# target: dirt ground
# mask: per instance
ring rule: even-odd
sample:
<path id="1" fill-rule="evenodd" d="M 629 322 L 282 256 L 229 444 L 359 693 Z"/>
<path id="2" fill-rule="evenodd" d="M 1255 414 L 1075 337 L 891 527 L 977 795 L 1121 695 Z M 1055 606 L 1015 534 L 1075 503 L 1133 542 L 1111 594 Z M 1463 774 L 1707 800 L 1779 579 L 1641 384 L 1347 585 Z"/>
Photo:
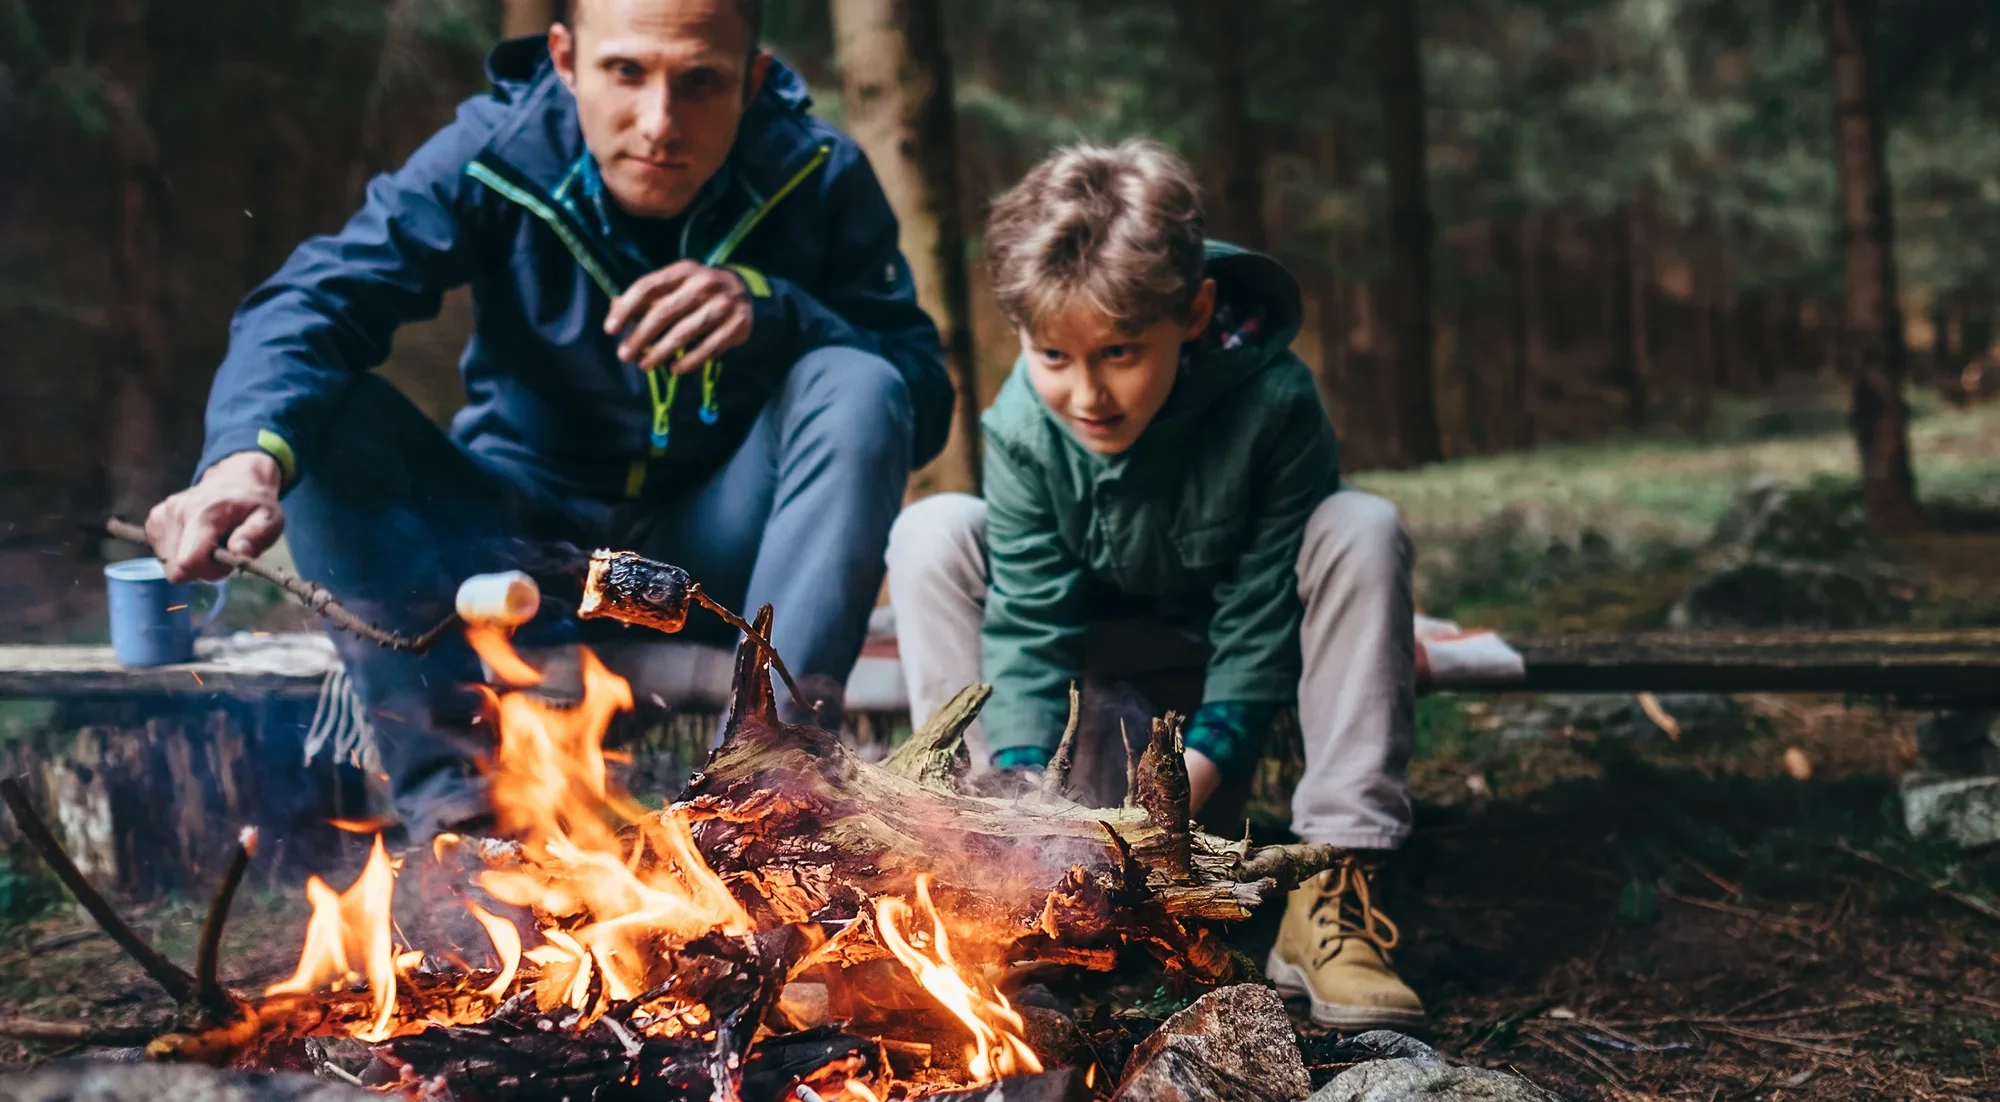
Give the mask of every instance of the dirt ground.
<path id="1" fill-rule="evenodd" d="M 1980 1099 L 2000 1097 L 2000 919 L 1994 863 L 1908 842 L 1898 825 L 1892 780 L 1914 756 L 1914 717 L 1835 700 L 1748 698 L 1749 734 L 1614 739 L 1580 732 L 1513 741 L 1527 703 L 1500 697 L 1427 701 L 1428 743 L 1413 769 L 1420 830 L 1401 858 L 1390 912 L 1404 930 L 1398 962 L 1434 1014 L 1428 1039 L 1455 1059 L 1514 1071 L 1574 1099 Z M 64 911 L 0 934 L 0 1013 L 116 1024 L 161 1020 L 165 1001 L 104 938 Z M 225 941 L 225 978 L 251 990 L 289 974 L 304 918 L 296 887 L 252 880 Z M 190 961 L 202 901 L 169 901 L 133 910 L 134 922 L 176 959 Z M 0 1041 L 0 1066 L 54 1057 L 60 1049 Z M 1238 942 L 1260 960 L 1275 914 L 1239 932 Z M 1795 747 L 1812 767 L 1810 779 L 1796 780 L 1782 760 Z"/>

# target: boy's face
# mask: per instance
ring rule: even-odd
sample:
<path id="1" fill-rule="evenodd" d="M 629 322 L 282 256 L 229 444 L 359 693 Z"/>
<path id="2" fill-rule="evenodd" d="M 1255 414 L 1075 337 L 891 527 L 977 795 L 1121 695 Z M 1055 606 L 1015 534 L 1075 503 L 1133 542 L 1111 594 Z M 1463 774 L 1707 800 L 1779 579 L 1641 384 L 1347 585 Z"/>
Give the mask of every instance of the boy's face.
<path id="1" fill-rule="evenodd" d="M 1045 405 L 1063 421 L 1086 447 L 1099 454 L 1116 455 L 1131 447 L 1163 406 L 1175 383 L 1182 344 L 1199 336 L 1213 316 L 1215 281 L 1205 280 L 1185 320 L 1165 319 L 1135 332 L 1125 330 L 1088 303 L 1079 303 L 1044 320 L 1035 333 L 1024 327 L 1019 331 L 1033 386 Z"/>

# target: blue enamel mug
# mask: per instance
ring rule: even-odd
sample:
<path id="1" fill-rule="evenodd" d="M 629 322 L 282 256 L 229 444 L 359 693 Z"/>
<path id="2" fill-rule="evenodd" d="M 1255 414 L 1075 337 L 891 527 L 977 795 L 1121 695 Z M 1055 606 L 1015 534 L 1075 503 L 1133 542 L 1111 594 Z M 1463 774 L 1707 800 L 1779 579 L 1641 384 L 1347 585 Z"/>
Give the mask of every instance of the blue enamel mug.
<path id="1" fill-rule="evenodd" d="M 162 561 L 156 558 L 134 558 L 105 566 L 112 645 L 115 659 L 121 666 L 142 667 L 191 662 L 194 658 L 195 635 L 215 620 L 227 605 L 227 581 L 174 584 L 167 581 Z M 210 591 L 210 605 L 197 621 L 190 608 L 196 588 Z"/>

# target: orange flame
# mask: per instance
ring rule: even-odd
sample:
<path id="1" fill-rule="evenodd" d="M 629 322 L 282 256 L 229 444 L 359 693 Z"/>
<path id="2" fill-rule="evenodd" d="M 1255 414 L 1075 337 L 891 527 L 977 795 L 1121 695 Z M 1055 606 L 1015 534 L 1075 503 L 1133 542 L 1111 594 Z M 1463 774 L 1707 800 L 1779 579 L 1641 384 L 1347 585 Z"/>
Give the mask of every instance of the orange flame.
<path id="1" fill-rule="evenodd" d="M 353 1027 L 353 1035 L 372 1042 L 386 1039 L 390 1034 L 396 998 L 396 960 L 392 947 L 390 923 L 394 868 L 377 833 L 367 864 L 358 879 L 344 892 L 336 893 L 318 876 L 310 877 L 305 888 L 313 909 L 298 967 L 292 978 L 267 988 L 266 995 L 306 994 L 323 985 L 350 985 L 363 978 L 371 995 L 372 1023 Z M 359 960 L 365 975 L 357 977 L 353 968 Z"/>
<path id="2" fill-rule="evenodd" d="M 930 923 L 929 932 L 911 923 L 913 912 L 904 900 L 888 896 L 877 900 L 877 928 L 883 943 L 937 1001 L 949 1010 L 971 1031 L 974 1041 L 966 1050 L 967 1067 L 977 1086 L 1004 1077 L 1042 1072 L 1042 1064 L 1023 1039 L 1024 1022 L 1003 995 L 993 990 L 982 978 L 961 968 L 953 959 L 946 927 L 929 894 L 930 875 L 921 873 L 915 882 L 919 907 Z"/>
<path id="3" fill-rule="evenodd" d="M 684 816 L 655 814 L 609 787 L 602 739 L 615 713 L 632 708 L 631 688 L 586 648 L 581 655 L 583 698 L 575 707 L 558 706 L 530 693 L 512 692 L 492 698 L 499 740 L 489 777 L 495 814 L 502 831 L 521 840 L 524 861 L 520 868 L 486 870 L 479 881 L 497 900 L 533 908 L 544 917 L 542 945 L 522 954 L 548 971 L 568 974 L 561 1001 L 585 1011 L 593 974 L 602 975 L 604 993 L 614 1002 L 632 998 L 649 989 L 648 968 L 662 960 L 659 941 L 683 942 L 713 931 L 739 936 L 751 930 L 749 916 L 699 854 Z M 497 671 L 524 664 L 499 632 L 467 633 L 476 651 Z M 621 836 L 620 827 L 637 827 L 629 843 Z"/>
<path id="4" fill-rule="evenodd" d="M 467 902 L 468 909 L 485 930 L 502 964 L 502 971 L 494 982 L 480 993 L 496 1000 L 504 998 L 517 973 L 522 949 L 520 935 L 513 923 L 490 913 L 476 903 Z"/>

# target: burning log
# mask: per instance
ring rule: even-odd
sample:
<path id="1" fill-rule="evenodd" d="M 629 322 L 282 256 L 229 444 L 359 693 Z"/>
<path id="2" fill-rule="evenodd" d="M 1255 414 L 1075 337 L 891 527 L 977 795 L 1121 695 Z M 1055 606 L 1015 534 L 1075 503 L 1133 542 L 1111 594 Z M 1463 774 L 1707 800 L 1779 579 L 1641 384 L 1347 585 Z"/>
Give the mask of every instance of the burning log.
<path id="1" fill-rule="evenodd" d="M 1123 947 L 1150 949 L 1166 966 L 1214 982 L 1231 976 L 1234 965 L 1205 924 L 1246 918 L 1254 907 L 1333 862 L 1333 847 L 1302 846 L 1252 850 L 1192 829 L 1179 721 L 1172 716 L 1155 724 L 1136 773 L 1133 806 L 1111 809 L 1083 808 L 1045 790 L 1011 801 L 967 794 L 956 787 L 958 739 L 988 694 L 982 686 L 966 690 L 881 767 L 862 761 L 829 732 L 779 722 L 770 704 L 769 653 L 752 637 L 740 649 L 730 721 L 723 741 L 677 804 L 694 821 L 703 856 L 726 879 L 758 897 L 767 916 L 854 919 L 857 899 L 902 895 L 921 877 L 928 877 L 949 912 L 1014 962 L 1061 956 L 1070 962 L 1109 968 Z"/>

